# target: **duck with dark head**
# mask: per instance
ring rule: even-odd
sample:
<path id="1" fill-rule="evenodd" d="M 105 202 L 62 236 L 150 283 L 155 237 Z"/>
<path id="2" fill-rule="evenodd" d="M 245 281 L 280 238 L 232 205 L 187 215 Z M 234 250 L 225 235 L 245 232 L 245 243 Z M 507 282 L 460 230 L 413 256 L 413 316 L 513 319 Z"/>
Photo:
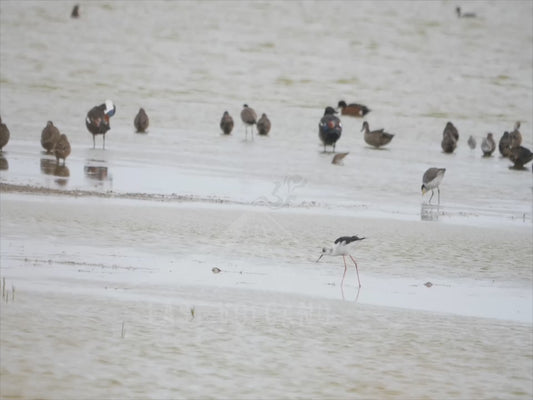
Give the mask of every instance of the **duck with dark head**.
<path id="1" fill-rule="evenodd" d="M 335 152 L 335 146 L 342 133 L 342 125 L 340 119 L 334 114 L 338 113 L 331 107 L 329 106 L 325 108 L 324 114 L 319 123 L 319 137 L 322 142 L 324 146 L 324 152 L 326 152 L 326 146 L 332 146 L 333 152 Z"/>

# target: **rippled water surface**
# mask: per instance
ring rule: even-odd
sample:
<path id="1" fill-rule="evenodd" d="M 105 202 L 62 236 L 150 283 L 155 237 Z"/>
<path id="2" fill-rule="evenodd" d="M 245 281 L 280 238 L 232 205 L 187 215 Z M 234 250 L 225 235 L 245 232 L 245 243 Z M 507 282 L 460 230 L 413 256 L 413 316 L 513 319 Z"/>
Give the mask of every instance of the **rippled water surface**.
<path id="1" fill-rule="evenodd" d="M 69 18 L 71 4 L 61 1 L 1 1 L 0 6 L 0 113 L 12 136 L 0 157 L 1 274 L 6 283 L 1 308 L 0 397 L 5 398 L 428 398 L 530 398 L 533 394 L 533 302 L 532 183 L 531 163 L 522 171 L 508 169 L 511 163 L 496 151 L 491 158 L 481 158 L 480 139 L 491 131 L 497 140 L 520 120 L 524 147 L 533 147 L 533 2 L 463 2 L 463 10 L 477 12 L 476 19 L 457 19 L 454 2 L 141 2 L 80 2 L 80 19 Z M 341 100 L 366 104 L 372 111 L 365 118 L 372 129 L 384 128 L 396 136 L 384 150 L 373 150 L 364 144 L 360 119 L 341 117 L 344 129 L 336 150 L 349 152 L 342 166 L 333 165 L 319 142 L 317 125 L 325 107 Z M 315 264 L 321 248 L 346 233 L 367 236 L 355 252 L 363 288 L 358 292 L 352 264 L 341 288 L 342 258 L 325 258 Z M 83 122 L 88 109 L 111 97 L 117 106 L 103 151 L 99 136 L 95 150 Z M 72 153 L 62 168 L 40 148 L 40 132 L 49 119 L 71 140 Z M 273 121 L 270 136 L 245 141 L 239 114 L 244 102 Z M 431 166 L 446 168 L 439 208 L 420 196 L 421 174 Z M 461 136 L 455 154 L 443 154 L 439 144 L 446 121 L 454 122 Z M 132 122 L 140 106 L 151 116 L 148 134 L 135 134 Z M 235 128 L 231 136 L 221 136 L 218 124 L 225 109 L 235 118 Z M 474 151 L 465 143 L 471 134 L 478 140 Z"/>

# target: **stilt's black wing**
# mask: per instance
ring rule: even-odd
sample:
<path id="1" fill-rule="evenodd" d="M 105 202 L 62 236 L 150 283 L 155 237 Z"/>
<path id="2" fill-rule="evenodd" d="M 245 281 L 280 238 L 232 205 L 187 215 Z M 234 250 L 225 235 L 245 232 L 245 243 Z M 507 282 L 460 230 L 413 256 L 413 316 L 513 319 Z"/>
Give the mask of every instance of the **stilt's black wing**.
<path id="1" fill-rule="evenodd" d="M 337 238 L 334 243 L 336 244 L 344 242 L 346 244 L 348 244 L 352 242 L 365 239 L 363 236 L 363 238 L 359 238 L 358 236 L 345 236 Z"/>

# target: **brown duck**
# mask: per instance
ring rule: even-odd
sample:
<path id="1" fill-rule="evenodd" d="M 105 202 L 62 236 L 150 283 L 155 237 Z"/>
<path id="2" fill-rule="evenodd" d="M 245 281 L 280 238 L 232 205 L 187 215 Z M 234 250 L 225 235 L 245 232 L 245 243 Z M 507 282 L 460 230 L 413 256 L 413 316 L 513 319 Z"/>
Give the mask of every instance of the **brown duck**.
<path id="1" fill-rule="evenodd" d="M 61 134 L 57 127 L 55 127 L 52 121 L 48 121 L 46 127 L 42 130 L 41 137 L 41 146 L 45 149 L 47 153 L 53 152 L 54 147 Z"/>
<path id="2" fill-rule="evenodd" d="M 134 125 L 138 133 L 145 133 L 149 125 L 149 118 L 144 109 L 140 108 L 137 114 L 134 119 Z"/>
<path id="3" fill-rule="evenodd" d="M 225 135 L 229 135 L 232 131 L 234 126 L 234 121 L 230 114 L 226 111 L 225 111 L 220 121 L 220 127 L 222 131 Z"/>
<path id="4" fill-rule="evenodd" d="M 1 116 L 0 118 L 0 151 L 2 151 L 4 146 L 8 143 L 10 136 L 10 132 L 8 128 L 2 121 Z"/>
<path id="5" fill-rule="evenodd" d="M 387 144 L 394 138 L 394 134 L 386 133 L 384 129 L 380 129 L 372 131 L 370 131 L 368 122 L 364 120 L 361 131 L 364 131 L 364 139 L 366 143 L 374 147 L 378 148 Z"/>
<path id="6" fill-rule="evenodd" d="M 514 164 L 512 168 L 515 169 L 523 169 L 525 164 L 533 160 L 533 153 L 528 149 L 522 146 L 518 146 L 511 149 L 510 151 L 509 158 Z"/>
<path id="7" fill-rule="evenodd" d="M 341 110 L 341 115 L 344 115 L 356 117 L 362 117 L 364 116 L 371 111 L 369 108 L 364 105 L 355 103 L 348 104 L 343 100 L 342 100 L 338 102 L 338 106 Z"/>
<path id="8" fill-rule="evenodd" d="M 63 165 L 65 165 L 65 161 L 68 156 L 70 155 L 71 151 L 71 147 L 66 135 L 65 134 L 61 134 L 59 138 L 55 144 L 54 151 L 54 152 L 57 162 L 58 165 L 61 158 L 63 161 Z"/>
<path id="9" fill-rule="evenodd" d="M 261 117 L 257 122 L 257 127 L 259 135 L 268 135 L 269 132 L 271 128 L 271 123 L 266 114 L 264 112 Z"/>

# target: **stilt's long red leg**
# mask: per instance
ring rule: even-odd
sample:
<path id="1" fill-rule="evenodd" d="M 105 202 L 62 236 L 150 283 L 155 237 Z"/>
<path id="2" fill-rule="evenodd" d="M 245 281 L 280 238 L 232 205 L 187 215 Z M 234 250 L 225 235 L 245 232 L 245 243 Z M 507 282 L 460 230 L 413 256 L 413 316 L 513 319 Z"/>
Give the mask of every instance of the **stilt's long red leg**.
<path id="1" fill-rule="evenodd" d="M 341 287 L 343 284 L 343 282 L 346 274 L 347 268 L 346 262 L 345 260 L 345 256 L 343 255 L 344 266 L 345 266 L 343 277 L 341 283 Z"/>
<path id="2" fill-rule="evenodd" d="M 356 268 L 357 276 L 359 285 L 359 289 L 361 286 L 360 280 L 359 276 L 358 267 L 356 262 L 354 258 L 350 255 L 350 257 L 354 263 Z"/>

